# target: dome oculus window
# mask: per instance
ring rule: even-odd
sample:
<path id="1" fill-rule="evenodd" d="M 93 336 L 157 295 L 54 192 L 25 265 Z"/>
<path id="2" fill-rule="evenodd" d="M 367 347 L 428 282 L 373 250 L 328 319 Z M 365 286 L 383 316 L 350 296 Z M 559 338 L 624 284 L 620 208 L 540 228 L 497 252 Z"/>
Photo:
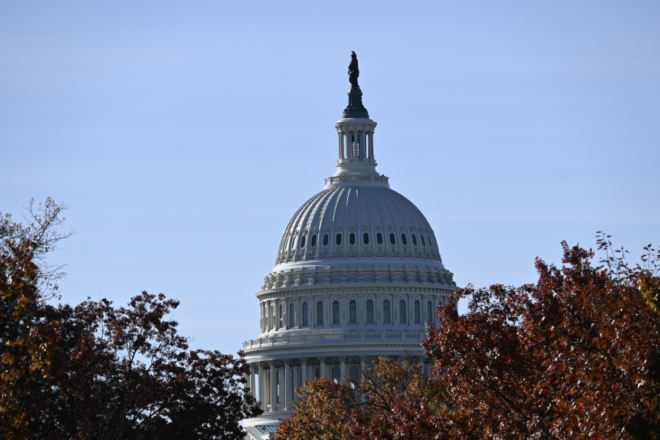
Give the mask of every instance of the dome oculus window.
<path id="1" fill-rule="evenodd" d="M 336 236 L 336 245 L 339 246 L 342 244 L 342 234 L 340 233 L 339 232 Z"/>
<path id="2" fill-rule="evenodd" d="M 332 305 L 332 324 L 335 325 L 340 325 L 340 302 L 335 300 Z"/>
<path id="3" fill-rule="evenodd" d="M 329 234 L 324 234 L 323 239 L 323 246 L 328 246 L 329 242 Z"/>
<path id="4" fill-rule="evenodd" d="M 309 310 L 308 303 L 304 302 L 302 306 L 302 326 L 305 327 L 309 326 Z"/>
<path id="5" fill-rule="evenodd" d="M 407 237 L 405 233 L 401 233 L 402 243 L 404 246 L 408 244 Z"/>
<path id="6" fill-rule="evenodd" d="M 357 324 L 357 304 L 355 300 L 351 300 L 349 303 L 349 324 Z"/>
<path id="7" fill-rule="evenodd" d="M 390 242 L 393 245 L 397 244 L 396 243 L 395 234 L 393 233 L 391 233 L 389 234 Z"/>
<path id="8" fill-rule="evenodd" d="M 374 313 L 374 304 L 373 300 L 368 300 L 366 304 L 366 318 L 367 324 L 373 324 L 375 323 L 374 318 L 375 314 Z"/>
<path id="9" fill-rule="evenodd" d="M 418 244 L 417 239 L 415 234 L 412 234 L 412 241 L 414 246 L 417 246 Z"/>
<path id="10" fill-rule="evenodd" d="M 422 244 L 422 246 L 426 246 L 425 240 L 423 235 L 420 235 L 421 240 Z"/>
<path id="11" fill-rule="evenodd" d="M 384 300 L 383 305 L 383 323 L 386 324 L 391 324 L 391 308 L 390 301 L 388 300 Z"/>
<path id="12" fill-rule="evenodd" d="M 351 232 L 349 235 L 349 244 L 351 245 L 355 245 L 356 241 L 356 238 L 355 233 Z"/>
<path id="13" fill-rule="evenodd" d="M 317 302 L 316 324 L 320 326 L 324 325 L 323 307 L 323 303 L 324 302 L 321 301 Z"/>
<path id="14" fill-rule="evenodd" d="M 306 241 L 306 236 L 302 236 L 301 238 L 300 247 L 303 248 L 305 247 Z"/>
<path id="15" fill-rule="evenodd" d="M 383 243 L 383 237 L 381 233 L 379 231 L 377 234 L 377 244 L 382 245 Z"/>
<path id="16" fill-rule="evenodd" d="M 312 247 L 316 247 L 316 244 L 317 238 L 316 234 L 314 234 L 311 239 L 311 241 L 310 246 Z"/>
<path id="17" fill-rule="evenodd" d="M 363 235 L 363 243 L 364 245 L 368 245 L 369 243 L 369 235 L 366 231 Z"/>

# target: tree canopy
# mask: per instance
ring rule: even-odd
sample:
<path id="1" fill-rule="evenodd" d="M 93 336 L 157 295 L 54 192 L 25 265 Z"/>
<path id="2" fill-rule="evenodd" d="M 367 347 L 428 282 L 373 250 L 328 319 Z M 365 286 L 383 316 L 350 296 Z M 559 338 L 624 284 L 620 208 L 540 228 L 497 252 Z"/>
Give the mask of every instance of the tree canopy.
<path id="1" fill-rule="evenodd" d="M 660 282 L 657 252 L 649 244 L 640 264 L 628 265 L 624 250 L 614 250 L 608 236 L 600 233 L 596 244 L 604 257 L 596 261 L 596 252 L 563 243 L 563 267 L 556 267 L 537 258 L 538 282 L 514 288 L 497 284 L 481 289 L 469 287 L 456 289 L 454 300 L 469 298 L 469 312 L 460 316 L 453 302 L 438 309 L 441 326 L 429 326 L 423 348 L 435 365 L 429 377 L 415 366 L 382 361 L 365 373 L 362 386 L 351 380 L 339 385 L 322 378 L 304 385 L 293 417 L 280 425 L 277 438 L 288 439 L 503 439 L 660 439 L 659 389 L 660 385 Z"/>
<path id="2" fill-rule="evenodd" d="M 45 255 L 70 234 L 57 233 L 56 227 L 61 224 L 62 208 L 49 199 L 42 207 L 28 210 L 33 221 L 28 227 L 14 222 L 6 215 L 0 225 L 0 437 L 10 439 L 242 439 L 245 434 L 238 422 L 242 419 L 259 415 L 261 411 L 253 397 L 244 391 L 249 368 L 240 351 L 236 357 L 211 350 L 189 350 L 188 339 L 178 334 L 178 322 L 167 318 L 180 302 L 144 292 L 132 298 L 127 307 L 115 307 L 110 300 L 87 301 L 74 307 L 65 305 L 53 306 L 47 301 L 55 297 L 62 267 L 46 265 Z"/>

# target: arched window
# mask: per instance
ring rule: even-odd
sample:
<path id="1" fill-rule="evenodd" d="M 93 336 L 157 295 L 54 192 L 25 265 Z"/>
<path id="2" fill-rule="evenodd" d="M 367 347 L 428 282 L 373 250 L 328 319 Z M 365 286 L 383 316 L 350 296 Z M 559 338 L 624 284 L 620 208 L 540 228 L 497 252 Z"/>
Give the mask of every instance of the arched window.
<path id="1" fill-rule="evenodd" d="M 414 324 L 420 324 L 421 317 L 420 316 L 420 302 L 417 300 L 415 300 L 414 304 L 414 308 L 413 312 L 414 316 Z"/>
<path id="2" fill-rule="evenodd" d="M 432 323 L 432 305 L 431 301 L 428 301 L 427 306 L 427 323 Z"/>
<path id="3" fill-rule="evenodd" d="M 336 236 L 336 245 L 339 246 L 341 245 L 342 241 L 342 234 L 340 233 L 339 232 Z"/>
<path id="4" fill-rule="evenodd" d="M 329 242 L 329 234 L 324 234 L 323 239 L 323 246 L 328 246 Z"/>
<path id="5" fill-rule="evenodd" d="M 395 235 L 394 233 L 390 233 L 389 235 L 390 239 L 390 242 L 393 246 L 396 242 L 395 239 Z"/>
<path id="6" fill-rule="evenodd" d="M 295 309 L 294 304 L 290 304 L 289 311 L 289 326 L 291 327 L 295 327 Z"/>
<path id="7" fill-rule="evenodd" d="M 401 236 L 402 240 L 402 244 L 405 245 L 407 245 L 408 244 L 407 239 L 407 237 L 405 233 L 402 233 Z"/>
<path id="8" fill-rule="evenodd" d="M 379 231 L 377 234 L 377 244 L 382 245 L 383 243 L 383 238 L 381 233 Z"/>
<path id="9" fill-rule="evenodd" d="M 340 325 L 340 302 L 335 300 L 332 305 L 332 315 L 333 313 L 332 320 L 332 324 L 335 325 Z"/>
<path id="10" fill-rule="evenodd" d="M 374 324 L 374 303 L 372 300 L 368 300 L 366 304 L 366 318 L 367 324 Z"/>
<path id="11" fill-rule="evenodd" d="M 317 238 L 316 234 L 314 234 L 311 239 L 311 247 L 316 247 Z"/>
<path id="12" fill-rule="evenodd" d="M 412 237 L 413 245 L 416 246 L 418 245 L 417 239 L 415 234 L 412 234 Z"/>
<path id="13" fill-rule="evenodd" d="M 283 318 L 284 320 L 283 306 L 284 305 L 280 304 L 279 309 L 279 326 L 281 329 L 284 325 L 284 323 Z"/>
<path id="14" fill-rule="evenodd" d="M 351 300 L 349 303 L 349 324 L 357 324 L 357 304 L 355 300 Z"/>
<path id="15" fill-rule="evenodd" d="M 304 302 L 302 306 L 302 326 L 305 327 L 309 326 L 309 310 L 308 303 Z"/>
<path id="16" fill-rule="evenodd" d="M 406 316 L 406 304 L 405 300 L 401 299 L 399 303 L 399 323 L 404 325 L 407 321 Z"/>
<path id="17" fill-rule="evenodd" d="M 318 300 L 317 305 L 317 311 L 316 322 L 318 326 L 324 325 L 323 308 L 323 302 Z"/>
<path id="18" fill-rule="evenodd" d="M 388 300 L 384 300 L 383 305 L 383 323 L 386 324 L 390 324 L 391 322 L 391 308 L 390 301 Z"/>
<path id="19" fill-rule="evenodd" d="M 300 247 L 303 248 L 305 247 L 306 239 L 306 238 L 307 237 L 303 236 L 302 235 L 300 243 Z"/>
<path id="20" fill-rule="evenodd" d="M 359 367 L 356 365 L 351 365 L 349 368 L 349 375 L 357 384 L 359 387 L 361 376 L 360 378 Z"/>
<path id="21" fill-rule="evenodd" d="M 349 244 L 351 245 L 355 245 L 356 242 L 356 238 L 355 233 L 351 232 L 349 236 Z"/>
<path id="22" fill-rule="evenodd" d="M 420 234 L 421 242 L 422 242 L 422 246 L 426 246 L 425 240 L 423 235 Z"/>
<path id="23" fill-rule="evenodd" d="M 366 231 L 364 234 L 363 232 L 363 244 L 368 245 L 369 243 L 369 235 Z"/>
<path id="24" fill-rule="evenodd" d="M 341 370 L 340 366 L 333 366 L 332 369 L 332 378 L 335 383 L 339 384 L 341 381 Z"/>

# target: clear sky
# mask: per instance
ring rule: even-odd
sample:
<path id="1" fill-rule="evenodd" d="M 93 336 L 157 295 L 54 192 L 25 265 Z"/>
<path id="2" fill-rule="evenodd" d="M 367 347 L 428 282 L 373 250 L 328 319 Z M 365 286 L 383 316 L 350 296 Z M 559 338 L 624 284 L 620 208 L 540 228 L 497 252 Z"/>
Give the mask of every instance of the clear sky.
<path id="1" fill-rule="evenodd" d="M 660 244 L 659 164 L 660 152 L 660 1 L 591 1 L 275 2 L 179 1 L 43 2 L 5 1 L 0 4 L 0 211 L 19 215 L 32 197 L 41 202 L 48 196 L 68 204 L 67 225 L 77 231 L 52 258 L 68 264 L 61 300 L 71 303 L 106 297 L 121 305 L 143 289 L 182 300 L 177 316 L 182 333 L 194 338 L 194 346 L 233 352 L 259 333 L 259 308 L 255 295 L 274 263 L 281 232 L 298 207 L 323 187 L 323 179 L 334 173 L 337 140 L 334 125 L 346 104 L 349 85 L 346 72 L 352 49 L 359 55 L 364 104 L 378 125 L 375 137 L 376 157 L 392 186 L 420 208 L 436 231 L 444 261 L 459 285 L 520 284 L 535 281 L 534 257 L 559 263 L 562 240 L 592 247 L 597 229 L 613 233 L 616 243 L 636 251 L 649 242 Z"/>

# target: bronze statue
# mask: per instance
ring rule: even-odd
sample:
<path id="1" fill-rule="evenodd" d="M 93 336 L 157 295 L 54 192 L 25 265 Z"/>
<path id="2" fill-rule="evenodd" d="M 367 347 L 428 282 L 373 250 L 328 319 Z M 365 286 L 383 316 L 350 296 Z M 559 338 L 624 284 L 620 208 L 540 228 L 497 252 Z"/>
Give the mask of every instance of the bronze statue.
<path id="1" fill-rule="evenodd" d="M 350 84 L 354 87 L 359 87 L 358 82 L 359 73 L 358 62 L 356 53 L 352 50 L 351 61 L 348 68 L 349 80 Z"/>

